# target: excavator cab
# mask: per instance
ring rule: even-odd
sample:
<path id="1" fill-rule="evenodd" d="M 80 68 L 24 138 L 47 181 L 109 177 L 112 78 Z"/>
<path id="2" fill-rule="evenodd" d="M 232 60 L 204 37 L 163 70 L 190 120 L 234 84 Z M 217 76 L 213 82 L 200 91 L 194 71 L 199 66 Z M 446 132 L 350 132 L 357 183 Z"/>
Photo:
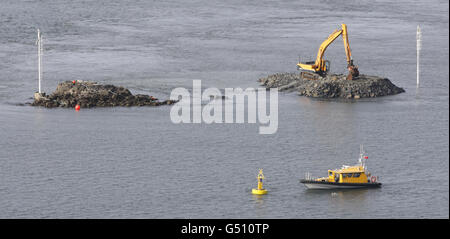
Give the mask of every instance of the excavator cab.
<path id="1" fill-rule="evenodd" d="M 317 73 L 321 76 L 326 76 L 330 70 L 330 61 L 328 60 L 322 60 L 321 68 L 322 69 L 316 72 Z"/>

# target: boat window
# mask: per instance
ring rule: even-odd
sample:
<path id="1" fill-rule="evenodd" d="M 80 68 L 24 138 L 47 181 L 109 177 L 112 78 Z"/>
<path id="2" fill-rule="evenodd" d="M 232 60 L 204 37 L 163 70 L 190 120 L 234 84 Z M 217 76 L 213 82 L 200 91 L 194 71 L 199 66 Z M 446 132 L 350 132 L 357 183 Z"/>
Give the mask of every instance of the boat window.
<path id="1" fill-rule="evenodd" d="M 339 175 L 337 172 L 335 175 L 335 182 L 339 182 Z"/>
<path id="2" fill-rule="evenodd" d="M 348 178 L 352 177 L 352 173 L 348 173 L 347 177 L 350 177 Z"/>
<path id="3" fill-rule="evenodd" d="M 329 176 L 332 176 L 333 172 L 331 170 L 329 173 Z"/>
<path id="4" fill-rule="evenodd" d="M 355 173 L 354 172 L 353 177 L 359 177 L 360 175 L 360 173 Z"/>
<path id="5" fill-rule="evenodd" d="M 345 174 L 344 172 L 342 175 L 343 178 L 346 178 L 347 176 L 346 172 Z"/>

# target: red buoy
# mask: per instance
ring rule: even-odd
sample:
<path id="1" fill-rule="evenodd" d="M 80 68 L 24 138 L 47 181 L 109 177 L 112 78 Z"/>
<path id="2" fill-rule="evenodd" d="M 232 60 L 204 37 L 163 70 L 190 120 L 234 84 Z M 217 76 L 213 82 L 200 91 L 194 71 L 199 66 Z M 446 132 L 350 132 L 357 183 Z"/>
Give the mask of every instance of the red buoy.
<path id="1" fill-rule="evenodd" d="M 75 107 L 75 110 L 78 111 L 79 111 L 81 107 L 80 106 L 78 103 Z"/>
<path id="2" fill-rule="evenodd" d="M 365 159 L 368 159 L 368 156 L 364 156 Z"/>

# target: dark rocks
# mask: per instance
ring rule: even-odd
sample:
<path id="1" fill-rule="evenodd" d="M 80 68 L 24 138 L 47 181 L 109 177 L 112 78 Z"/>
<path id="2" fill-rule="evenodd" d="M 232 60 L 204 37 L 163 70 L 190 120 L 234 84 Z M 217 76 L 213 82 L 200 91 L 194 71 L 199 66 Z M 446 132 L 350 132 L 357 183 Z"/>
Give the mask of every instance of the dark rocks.
<path id="1" fill-rule="evenodd" d="M 113 85 L 103 85 L 87 81 L 78 81 L 74 82 L 66 81 L 65 82 L 59 83 L 55 91 L 50 95 L 40 94 L 36 93 L 34 99 L 32 106 L 43 106 L 48 108 L 59 107 L 75 107 L 78 103 L 82 108 L 99 107 L 128 106 L 150 106 L 169 105 L 177 102 L 176 101 L 168 100 L 162 102 L 151 96 L 139 94 L 134 95 L 127 89 L 123 87 L 117 87 Z"/>
<path id="2" fill-rule="evenodd" d="M 352 80 L 347 80 L 345 75 L 330 74 L 326 76 L 320 76 L 316 74 L 303 72 L 304 73 L 278 73 L 264 78 L 258 79 L 260 83 L 267 88 L 271 88 L 278 87 L 279 91 L 284 91 L 288 92 L 297 91 L 301 95 L 319 98 L 344 98 L 348 99 L 352 98 L 356 99 L 363 98 L 367 98 L 398 94 L 404 92 L 404 89 L 397 87 L 388 79 L 374 76 L 360 75 Z"/>

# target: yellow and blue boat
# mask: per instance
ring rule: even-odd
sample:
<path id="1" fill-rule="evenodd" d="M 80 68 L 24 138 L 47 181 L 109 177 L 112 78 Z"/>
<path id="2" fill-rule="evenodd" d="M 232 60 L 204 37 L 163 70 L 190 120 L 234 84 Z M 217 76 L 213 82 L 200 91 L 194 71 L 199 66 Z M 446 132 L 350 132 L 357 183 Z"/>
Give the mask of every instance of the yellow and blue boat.
<path id="1" fill-rule="evenodd" d="M 368 157 L 364 155 L 364 152 L 361 145 L 360 157 L 358 164 L 353 166 L 348 166 L 344 165 L 342 168 L 333 170 L 328 170 L 328 177 L 314 178 L 310 177 L 308 173 L 304 179 L 300 180 L 301 183 L 305 185 L 309 189 L 334 189 L 367 188 L 379 188 L 382 184 L 378 181 L 378 177 L 372 175 L 367 169 L 366 165 L 366 161 Z"/>

